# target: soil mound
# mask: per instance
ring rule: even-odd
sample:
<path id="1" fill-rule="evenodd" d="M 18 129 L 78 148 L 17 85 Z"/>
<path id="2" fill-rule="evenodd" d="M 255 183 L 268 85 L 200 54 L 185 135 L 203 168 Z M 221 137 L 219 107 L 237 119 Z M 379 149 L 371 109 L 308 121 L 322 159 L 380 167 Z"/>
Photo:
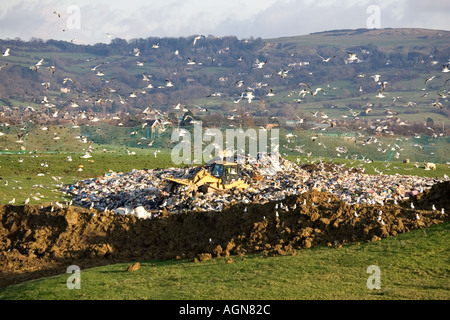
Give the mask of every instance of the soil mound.
<path id="1" fill-rule="evenodd" d="M 77 207 L 56 208 L 48 207 L 0 205 L 0 288 L 32 279 L 64 273 L 69 265 L 77 265 L 82 269 L 107 264 L 139 260 L 144 261 L 155 259 L 191 259 L 197 261 L 218 257 L 256 253 L 271 255 L 282 255 L 320 244 L 339 246 L 345 243 L 359 241 L 372 241 L 448 221 L 450 209 L 450 181 L 437 184 L 427 191 L 398 204 L 350 205 L 330 193 L 314 191 L 263 204 L 237 204 L 229 207 L 220 212 L 208 211 L 168 213 L 154 219 L 140 219 L 133 215 L 116 215 L 112 213 Z"/>

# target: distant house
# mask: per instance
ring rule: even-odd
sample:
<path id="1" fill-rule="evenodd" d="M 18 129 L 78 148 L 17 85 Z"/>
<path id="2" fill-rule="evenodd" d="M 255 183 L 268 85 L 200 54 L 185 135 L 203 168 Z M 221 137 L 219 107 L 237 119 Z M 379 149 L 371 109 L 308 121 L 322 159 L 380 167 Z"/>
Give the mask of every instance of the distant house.
<path id="1" fill-rule="evenodd" d="M 163 129 L 163 125 L 164 126 L 160 121 L 159 119 L 147 119 L 146 122 L 148 128 L 150 128 L 151 132 L 151 137 L 152 139 L 156 138 L 159 134 L 160 130 Z"/>
<path id="2" fill-rule="evenodd" d="M 145 113 L 145 120 L 157 119 L 160 118 L 160 114 L 157 110 L 153 109 L 150 109 L 148 106 L 143 112 L 144 115 Z"/>
<path id="3" fill-rule="evenodd" d="M 296 127 L 300 125 L 302 123 L 298 120 L 285 120 L 286 126 L 291 127 Z"/>
<path id="4" fill-rule="evenodd" d="M 147 126 L 148 126 L 153 129 L 160 128 L 162 127 L 162 125 L 159 119 L 148 119 L 146 120 Z"/>
<path id="5" fill-rule="evenodd" d="M 270 123 L 266 124 L 266 129 L 269 130 L 275 127 L 277 127 L 280 125 L 277 123 Z"/>

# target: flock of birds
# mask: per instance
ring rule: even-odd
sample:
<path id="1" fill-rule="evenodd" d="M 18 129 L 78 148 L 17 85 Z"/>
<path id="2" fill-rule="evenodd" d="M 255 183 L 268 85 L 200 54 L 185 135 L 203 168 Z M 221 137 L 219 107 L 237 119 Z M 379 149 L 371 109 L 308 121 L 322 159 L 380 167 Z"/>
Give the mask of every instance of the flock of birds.
<path id="1" fill-rule="evenodd" d="M 106 76 L 106 72 L 109 62 L 103 61 L 90 67 L 90 71 L 97 77 L 101 78 L 105 85 L 100 92 L 91 93 L 80 83 L 69 77 L 64 77 L 61 86 L 71 85 L 78 94 L 67 102 L 71 109 L 77 109 L 85 103 L 102 104 L 110 102 L 117 102 L 123 105 L 152 89 L 159 88 L 159 89 L 170 88 L 175 86 L 171 79 L 165 79 L 164 83 L 158 85 L 152 82 L 152 75 L 142 72 L 142 81 L 145 85 L 126 93 L 119 93 L 117 88 L 114 88 L 112 79 Z M 270 99 L 276 95 L 275 91 L 265 80 L 275 76 L 288 80 L 288 74 L 295 68 L 291 65 L 284 68 L 264 74 L 263 81 L 248 85 L 245 79 L 236 79 L 232 85 L 234 92 L 241 89 L 240 94 L 233 98 L 233 103 L 238 104 L 245 100 L 249 105 L 256 100 Z M 327 91 L 322 87 L 313 87 L 310 83 L 300 82 L 297 90 L 291 91 L 287 96 L 297 96 L 293 101 L 299 103 L 307 96 L 327 95 Z M 60 114 L 57 106 L 53 103 L 50 92 L 52 82 L 46 81 L 41 84 L 44 88 L 43 98 L 36 101 L 52 111 L 52 117 L 57 118 Z M 379 87 L 375 98 L 380 99 L 386 98 L 389 81 L 384 80 L 382 74 L 369 75 Z M 164 123 L 169 123 L 167 119 L 170 112 L 178 112 L 185 113 L 193 110 L 179 103 L 167 111 L 156 110 L 157 116 L 163 119 Z M 319 122 L 326 123 L 332 127 L 336 126 L 336 120 L 323 111 L 318 110 L 310 114 Z M 74 126 L 78 125 L 77 121 L 87 119 L 92 122 L 100 122 L 100 117 L 96 115 L 87 116 L 85 111 L 76 112 L 72 119 Z M 185 61 L 187 70 L 196 66 L 200 66 L 204 63 L 196 61 L 195 57 L 191 56 L 183 58 L 177 49 L 173 54 Z M 251 62 L 250 70 L 265 70 L 270 63 L 267 54 L 265 60 L 255 59 Z M 447 102 L 448 91 L 437 92 L 438 96 L 433 105 L 442 109 Z M 130 55 L 136 58 L 136 67 L 143 67 L 147 61 L 143 59 L 139 48 L 134 48 Z M 347 56 L 345 60 L 346 64 L 357 63 L 363 61 L 355 52 L 346 51 Z M 45 66 L 47 58 L 43 57 L 30 66 L 29 70 L 37 72 Z M 338 52 L 328 58 L 317 55 L 321 62 L 329 63 L 344 54 Z M 236 107 L 230 115 L 226 117 L 230 121 L 235 120 L 242 115 Z M 196 47 L 200 42 L 206 38 L 203 34 L 193 37 L 192 47 Z M 46 67 L 52 77 L 58 71 L 54 64 Z M 424 81 L 426 85 L 440 77 L 436 74 L 427 77 Z M 268 88 L 264 97 L 256 95 L 256 89 Z M 365 110 L 365 114 L 372 112 L 375 104 L 368 102 Z M 444 63 L 441 72 L 445 74 L 450 72 L 449 65 Z M 9 47 L 1 55 L 7 57 L 14 54 Z M 363 112 L 356 112 L 349 108 L 351 117 L 356 118 Z M 395 111 L 387 109 L 385 113 L 389 117 L 396 115 Z M 195 111 L 206 112 L 207 108 L 196 106 Z M 302 124 L 307 118 L 297 116 L 297 120 Z M 160 43 L 155 43 L 151 49 L 157 49 L 161 47 Z M 245 63 L 242 56 L 237 59 L 237 63 Z M 56 11 L 52 12 L 61 19 L 61 12 Z M 8 62 L 0 66 L 0 71 L 8 66 Z M 414 101 L 410 101 L 404 107 L 415 105 Z M 208 57 L 212 63 L 216 62 L 217 58 Z M 443 85 L 444 89 L 450 79 L 446 79 Z M 18 136 L 18 142 L 23 142 L 22 137 Z M 263 49 L 259 53 L 261 58 L 264 54 Z M 221 96 L 220 92 L 210 96 Z M 117 115 L 112 118 L 121 121 Z M 107 32 L 106 37 L 110 38 L 111 34 Z M 326 147 L 321 141 L 320 146 Z M 147 108 L 142 114 L 146 115 Z M 286 137 L 294 140 L 293 136 Z M 357 77 L 365 77 L 364 74 Z M 399 97 L 393 97 L 394 101 Z M 343 147 L 339 151 L 345 151 Z M 423 96 L 428 95 L 427 91 Z M 243 69 L 247 67 L 243 64 Z M 359 91 L 363 90 L 360 86 Z M 91 62 L 88 58 L 87 62 Z"/>
<path id="2" fill-rule="evenodd" d="M 68 101 L 69 108 L 75 110 L 83 106 L 82 102 L 98 104 L 116 101 L 123 105 L 152 89 L 163 89 L 175 87 L 175 83 L 170 79 L 165 79 L 164 83 L 158 84 L 153 83 L 151 75 L 142 71 L 142 81 L 144 85 L 127 93 L 119 93 L 117 89 L 112 86 L 112 81 L 107 75 L 108 61 L 92 64 L 88 71 L 100 78 L 105 85 L 100 92 L 92 93 L 74 78 L 64 77 L 61 86 L 72 86 L 79 95 Z M 234 91 L 241 93 L 234 96 L 232 102 L 239 105 L 242 101 L 250 104 L 257 100 L 269 99 L 275 96 L 277 92 L 265 81 L 273 76 L 284 80 L 289 79 L 289 74 L 295 68 L 291 65 L 276 71 L 270 71 L 263 75 L 263 81 L 248 85 L 245 79 L 234 80 L 231 85 Z M 299 82 L 296 90 L 290 92 L 289 96 L 296 96 L 293 102 L 301 103 L 306 96 L 327 95 L 327 90 L 322 87 L 314 87 L 311 83 Z M 37 102 L 52 111 L 52 117 L 56 118 L 59 114 L 58 106 L 53 103 L 50 90 L 53 84 L 49 81 L 44 81 L 42 85 L 44 89 L 43 96 Z M 241 55 L 236 62 L 242 64 L 242 68 L 254 71 L 266 70 L 270 64 L 269 57 L 263 60 L 254 59 L 249 67 L 244 64 L 244 59 Z M 389 82 L 383 79 L 383 75 L 376 74 L 368 76 L 380 87 L 374 97 L 378 99 L 386 98 Z M 157 116 L 161 118 L 164 124 L 168 124 L 168 114 L 172 111 L 183 114 L 193 110 L 178 102 L 167 111 L 156 110 Z M 43 57 L 28 67 L 33 72 L 39 72 L 46 68 L 51 77 L 58 73 L 58 69 L 53 65 L 46 66 L 47 57 Z M 77 121 L 87 120 L 94 123 L 101 121 L 98 115 L 88 116 L 85 111 L 75 112 L 73 119 L 73 127 L 79 127 Z M 327 123 L 332 127 L 336 126 L 336 120 L 320 109 L 310 114 L 320 122 Z M 176 50 L 174 55 L 185 61 L 185 70 L 204 65 L 192 56 L 182 57 L 180 51 Z M 135 67 L 144 67 L 147 62 L 139 48 L 134 48 L 130 55 L 135 58 Z M 445 90 L 437 93 L 438 97 L 432 104 L 442 109 L 449 93 Z M 347 51 L 345 60 L 347 64 L 362 62 L 357 53 Z M 322 63 L 329 63 L 343 54 L 337 53 L 329 57 L 317 56 Z M 227 116 L 227 120 L 233 121 L 241 116 L 236 107 L 231 114 Z M 198 35 L 193 38 L 191 47 L 195 47 L 207 37 Z M 427 77 L 424 81 L 425 86 L 441 77 L 436 73 Z M 384 148 L 380 145 L 379 151 L 385 153 L 388 147 L 394 148 L 397 152 L 396 158 L 402 149 L 398 144 Z M 287 142 L 296 144 L 297 135 L 289 132 L 286 136 Z M 365 138 L 364 144 L 380 143 L 373 137 L 365 137 L 359 133 L 359 137 Z M 26 129 L 17 136 L 16 143 L 22 144 L 27 133 Z M 311 141 L 317 141 L 317 145 L 324 148 L 328 147 L 314 135 L 310 137 Z M 15 54 L 10 48 L 6 48 L 2 53 L 2 57 L 8 57 Z M 335 151 L 338 155 L 348 153 L 347 147 L 337 147 Z M 306 152 L 301 145 L 296 145 L 294 150 L 311 156 L 312 152 Z M 82 158 L 91 158 L 92 146 L 90 144 Z M 444 63 L 441 70 L 442 75 L 450 72 L 449 65 Z M 257 89 L 267 88 L 265 95 L 261 96 L 256 95 Z M 209 109 L 199 106 L 195 106 L 196 112 L 207 112 Z M 76 137 L 81 143 L 87 143 L 88 139 L 81 135 Z M 373 103 L 368 103 L 365 110 L 366 114 L 372 111 Z M 362 112 L 355 112 L 350 108 L 351 117 L 357 118 Z M 0 72 L 9 66 L 8 61 L 0 66 Z M 155 43 L 151 48 L 156 50 L 161 48 L 160 43 Z M 151 111 L 147 108 L 141 113 L 145 116 Z M 297 117 L 298 122 L 303 123 L 306 119 L 302 117 Z M 407 103 L 405 107 L 416 105 L 413 101 Z M 153 152 L 155 159 L 160 151 L 158 149 Z M 218 58 L 210 58 L 211 63 L 216 63 Z M 47 131 L 48 126 L 42 126 L 40 130 Z M 62 13 L 55 11 L 55 15 L 60 18 Z M 450 78 L 445 80 L 442 87 L 447 85 Z M 43 162 L 40 166 L 48 168 L 48 164 Z M 220 92 L 207 97 L 221 96 Z M 116 115 L 112 118 L 119 121 L 122 119 Z M 155 141 L 154 138 L 147 146 L 152 146 Z M 132 155 L 136 153 L 127 150 L 127 154 Z M 18 161 L 23 163 L 23 158 L 19 156 Z M 66 161 L 73 161 L 69 155 Z M 15 198 L 8 203 L 15 204 Z M 31 198 L 27 198 L 24 203 L 28 203 Z M 107 33 L 106 37 L 110 38 L 111 34 Z M 144 122 L 142 129 L 148 124 Z M 362 78 L 368 75 L 358 75 Z M 380 127 L 380 131 L 387 128 Z M 359 91 L 364 91 L 360 86 Z M 86 62 L 92 62 L 89 58 Z M 429 93 L 425 92 L 422 97 Z M 116 97 L 117 101 L 111 98 Z M 392 116 L 387 112 L 387 116 Z"/>

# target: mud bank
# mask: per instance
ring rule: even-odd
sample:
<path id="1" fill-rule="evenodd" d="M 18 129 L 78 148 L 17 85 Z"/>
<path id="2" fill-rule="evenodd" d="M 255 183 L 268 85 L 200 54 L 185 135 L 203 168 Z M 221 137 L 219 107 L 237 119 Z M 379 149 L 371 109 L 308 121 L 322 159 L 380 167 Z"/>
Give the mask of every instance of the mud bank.
<path id="1" fill-rule="evenodd" d="M 430 189 L 398 204 L 350 205 L 329 193 L 314 191 L 264 204 L 239 204 L 228 207 L 220 212 L 184 212 L 177 214 L 166 214 L 154 219 L 140 219 L 132 215 L 116 215 L 110 212 L 100 212 L 77 207 L 58 208 L 30 206 L 0 205 L 0 288 L 27 280 L 65 273 L 67 266 L 75 264 L 83 269 L 91 267 L 121 262 L 173 259 L 191 259 L 195 261 L 217 257 L 255 253 L 270 255 L 282 255 L 321 244 L 335 246 L 358 241 L 375 241 L 415 229 L 429 227 L 449 220 L 450 204 L 450 182 L 446 181 L 435 185 Z M 437 210 L 432 210 L 433 204 Z"/>

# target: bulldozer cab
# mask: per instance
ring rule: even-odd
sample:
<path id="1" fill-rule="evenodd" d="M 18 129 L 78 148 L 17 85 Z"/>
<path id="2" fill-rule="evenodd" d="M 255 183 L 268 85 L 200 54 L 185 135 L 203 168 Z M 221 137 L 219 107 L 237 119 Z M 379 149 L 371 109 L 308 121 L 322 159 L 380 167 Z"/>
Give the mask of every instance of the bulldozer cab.
<path id="1" fill-rule="evenodd" d="M 240 166 L 238 163 L 219 161 L 215 161 L 212 165 L 208 165 L 208 168 L 200 169 L 195 175 L 195 176 L 189 179 L 182 179 L 170 177 L 167 177 L 166 180 L 181 185 L 186 185 L 202 192 L 206 192 L 226 190 L 236 188 L 243 189 L 248 188 L 249 185 L 244 181 Z M 168 185 L 173 186 L 173 183 Z"/>
<path id="2" fill-rule="evenodd" d="M 214 177 L 222 179 L 223 184 L 226 185 L 236 180 L 240 179 L 240 172 L 239 167 L 237 163 L 219 162 L 215 162 L 212 167 L 211 169 L 211 173 Z"/>

